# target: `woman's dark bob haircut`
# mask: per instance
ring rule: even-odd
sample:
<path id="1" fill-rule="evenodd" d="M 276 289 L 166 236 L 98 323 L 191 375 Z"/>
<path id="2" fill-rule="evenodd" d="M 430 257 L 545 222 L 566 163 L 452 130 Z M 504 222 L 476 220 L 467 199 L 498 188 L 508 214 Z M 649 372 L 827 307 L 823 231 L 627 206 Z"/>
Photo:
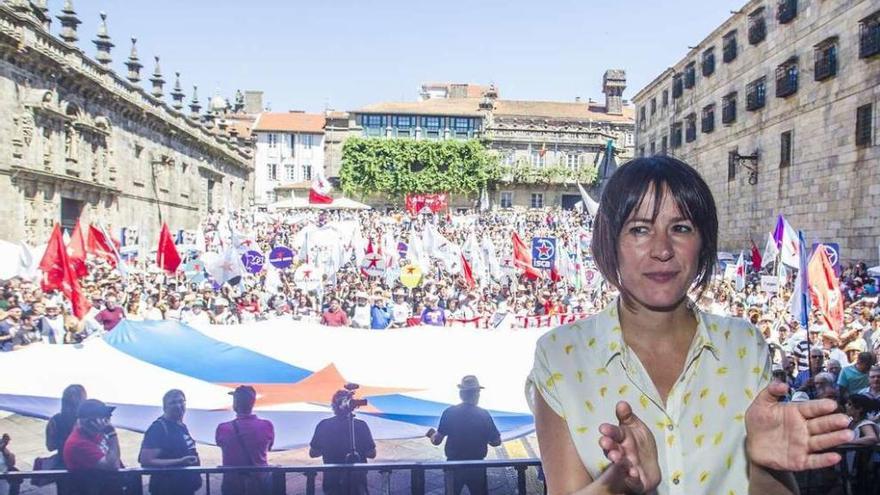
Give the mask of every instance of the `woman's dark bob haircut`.
<path id="1" fill-rule="evenodd" d="M 631 160 L 619 168 L 609 179 L 601 196 L 597 216 L 594 221 L 591 247 L 596 265 L 605 279 L 619 290 L 626 300 L 631 299 L 631 294 L 622 284 L 619 276 L 618 243 L 623 226 L 634 212 L 638 210 L 649 192 L 653 192 L 653 205 L 652 222 L 658 216 L 664 192 L 668 190 L 682 216 L 692 222 L 701 238 L 701 245 L 696 276 L 693 284 L 700 294 L 707 288 L 714 271 L 717 255 L 718 223 L 715 203 L 709 187 L 694 168 L 679 160 L 665 155 Z"/>

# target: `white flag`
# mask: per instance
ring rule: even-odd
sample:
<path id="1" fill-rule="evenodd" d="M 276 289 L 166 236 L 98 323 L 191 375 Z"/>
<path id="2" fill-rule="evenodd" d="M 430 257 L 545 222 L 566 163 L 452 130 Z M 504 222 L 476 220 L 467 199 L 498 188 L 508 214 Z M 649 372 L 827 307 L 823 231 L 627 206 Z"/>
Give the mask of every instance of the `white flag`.
<path id="1" fill-rule="evenodd" d="M 763 254 L 762 259 L 762 267 L 760 268 L 765 268 L 775 261 L 779 253 L 776 243 L 773 237 L 772 233 L 768 233 L 768 237 Z"/>
<path id="2" fill-rule="evenodd" d="M 237 251 L 233 246 L 229 245 L 221 254 L 207 253 L 203 256 L 205 263 L 205 269 L 210 276 L 216 281 L 221 284 L 225 283 L 234 278 L 242 276 L 244 272 L 240 256 Z"/>
<path id="3" fill-rule="evenodd" d="M 598 211 L 599 204 L 592 199 L 581 185 L 577 182 L 577 186 L 581 195 L 582 201 L 587 211 L 591 217 L 595 217 Z"/>

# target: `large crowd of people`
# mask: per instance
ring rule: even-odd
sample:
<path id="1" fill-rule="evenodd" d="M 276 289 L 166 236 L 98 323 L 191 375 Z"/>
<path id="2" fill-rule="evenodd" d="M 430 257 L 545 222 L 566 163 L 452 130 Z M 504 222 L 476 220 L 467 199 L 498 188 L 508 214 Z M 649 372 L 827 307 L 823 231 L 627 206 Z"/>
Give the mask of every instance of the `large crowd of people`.
<path id="1" fill-rule="evenodd" d="M 220 251 L 227 242 L 242 242 L 248 249 L 268 254 L 275 246 L 288 246 L 295 254 L 290 267 L 277 270 L 266 262 L 262 270 L 220 283 L 200 271 L 168 273 L 156 268 L 146 249 L 126 261 L 125 273 L 101 258 L 87 259 L 89 274 L 79 281 L 92 306 L 85 318 L 74 318 L 68 302 L 58 292 L 42 292 L 39 281 L 18 278 L 3 281 L 0 302 L 0 351 L 10 351 L 30 345 L 73 344 L 113 330 L 122 320 L 175 320 L 189 324 L 235 324 L 269 319 L 371 329 L 401 328 L 419 325 L 468 325 L 487 329 L 508 317 L 512 327 L 549 326 L 598 313 L 617 293 L 598 277 L 590 253 L 591 220 L 584 211 L 542 210 L 439 214 L 411 216 L 403 212 L 341 211 L 288 214 L 248 213 L 213 213 L 202 222 L 193 245 L 180 248 L 185 262 L 197 260 L 203 251 Z M 836 332 L 824 325 L 822 316 L 815 310 L 806 329 L 791 314 L 792 276 L 766 291 L 761 282 L 762 270 L 750 270 L 741 289 L 719 271 L 706 290 L 692 295 L 700 309 L 716 315 L 743 318 L 760 330 L 773 353 L 773 376 L 791 385 L 786 401 L 832 398 L 852 417 L 855 443 L 877 443 L 880 439 L 876 422 L 880 403 L 880 313 L 877 279 L 868 275 L 864 262 L 842 267 L 839 278 L 844 305 L 844 330 Z M 513 254 L 512 236 L 516 231 L 528 242 L 532 236 L 556 238 L 558 265 L 565 256 L 568 270 L 531 272 Z M 339 254 L 328 253 L 326 247 L 315 248 L 303 231 L 335 226 L 336 230 L 353 229 L 340 237 Z M 427 232 L 456 246 L 459 257 L 472 260 L 468 271 L 448 256 L 425 251 Z M 294 273 L 304 262 L 327 268 L 320 283 L 310 288 L 296 282 Z M 145 438 L 144 465 L 169 465 L 152 455 L 151 441 L 170 433 L 166 423 L 164 429 Z M 361 261 L 368 253 L 378 253 L 386 269 L 379 275 L 369 274 Z M 181 465 L 196 464 L 188 442 L 174 444 Z M 75 419 L 71 410 L 52 422 L 69 434 Z M 15 464 L 8 450 L 9 438 L 0 439 L 0 463 Z M 421 279 L 406 281 L 402 275 L 410 265 L 418 265 Z M 235 443 L 235 433 L 218 428 L 218 442 Z M 164 404 L 168 413 L 173 397 Z"/>

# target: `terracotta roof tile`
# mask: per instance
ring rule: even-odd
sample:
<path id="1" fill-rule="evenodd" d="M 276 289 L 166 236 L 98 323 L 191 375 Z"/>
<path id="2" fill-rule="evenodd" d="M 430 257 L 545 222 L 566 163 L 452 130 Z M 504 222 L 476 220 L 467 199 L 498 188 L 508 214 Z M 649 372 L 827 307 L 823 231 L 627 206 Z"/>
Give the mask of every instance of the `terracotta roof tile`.
<path id="1" fill-rule="evenodd" d="M 604 105 L 590 104 L 583 102 L 528 101 L 512 100 L 496 100 L 493 114 L 500 117 L 516 116 L 529 117 L 547 117 L 586 120 L 590 119 L 600 121 L 623 122 L 634 123 L 634 109 L 630 106 L 623 107 L 623 115 L 607 115 Z"/>
<path id="2" fill-rule="evenodd" d="M 271 113 L 267 112 L 262 114 L 258 117 L 253 129 L 254 132 L 265 131 L 292 132 L 315 133 L 323 134 L 326 120 L 324 115 L 320 114 L 311 114 L 295 112 L 279 113 Z"/>
<path id="3" fill-rule="evenodd" d="M 389 102 L 373 104 L 356 111 L 353 113 L 371 113 L 433 115 L 470 116 L 480 116 L 484 113 L 479 111 L 480 98 L 458 98 L 446 99 L 436 98 L 426 100 L 410 102 Z"/>

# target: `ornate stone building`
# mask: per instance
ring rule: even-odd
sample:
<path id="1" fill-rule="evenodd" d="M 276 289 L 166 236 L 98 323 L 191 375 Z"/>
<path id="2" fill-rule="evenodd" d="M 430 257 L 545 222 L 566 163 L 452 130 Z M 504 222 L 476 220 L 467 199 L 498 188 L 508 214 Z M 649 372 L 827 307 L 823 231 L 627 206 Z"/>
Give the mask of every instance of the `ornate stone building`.
<path id="1" fill-rule="evenodd" d="M 751 238 L 761 246 L 779 213 L 784 214 L 794 228 L 804 230 L 807 242 L 839 242 L 843 260 L 864 260 L 876 264 L 880 239 L 880 216 L 876 206 L 880 200 L 880 141 L 877 136 L 880 69 L 880 5 L 874 0 L 839 2 L 816 0 L 752 0 L 635 96 L 637 115 L 636 147 L 640 155 L 670 153 L 694 165 L 709 183 L 718 204 L 722 250 L 747 249 Z"/>
<path id="2" fill-rule="evenodd" d="M 178 72 L 167 102 L 164 96 L 166 80 L 155 56 L 149 91 L 140 86 L 142 65 L 133 38 L 125 79 L 111 69 L 112 42 L 103 13 L 94 45 L 98 51 L 92 59 L 77 44 L 77 25 L 81 23 L 70 0 L 66 0 L 59 16 L 62 34 L 58 38 L 49 31 L 51 18 L 44 1 L 10 0 L 0 4 L 0 112 L 7 116 L 0 123 L 0 193 L 7 205 L 0 219 L 0 237 L 13 241 L 23 239 L 31 243 L 45 242 L 54 222 L 70 227 L 78 217 L 85 222 L 100 221 L 107 229 L 135 228 L 153 240 L 163 220 L 173 229 L 191 229 L 212 208 L 250 205 L 252 192 L 252 152 L 242 133 L 248 125 L 231 119 L 233 113 L 214 103 L 204 116 L 194 88 L 189 112 L 184 112 L 184 97 Z"/>
<path id="3" fill-rule="evenodd" d="M 634 111 L 621 97 L 625 86 L 625 72 L 621 70 L 608 70 L 603 79 L 603 91 L 606 95 L 605 104 L 577 99 L 571 102 L 507 100 L 500 98 L 497 87 L 467 84 L 433 83 L 423 85 L 419 101 L 378 103 L 352 112 L 351 126 L 337 126 L 337 134 L 384 138 L 441 140 L 446 139 L 481 139 L 489 149 L 498 152 L 502 166 L 509 172 L 490 192 L 490 202 L 497 207 L 529 207 L 560 206 L 571 209 L 580 198 L 574 181 L 583 167 L 599 165 L 610 142 L 617 160 L 626 160 L 634 155 Z M 453 204 L 462 208 L 474 205 L 475 198 L 454 198 Z M 335 155 L 327 153 L 328 169 L 338 171 Z M 523 180 L 527 175 L 535 178 Z"/>

